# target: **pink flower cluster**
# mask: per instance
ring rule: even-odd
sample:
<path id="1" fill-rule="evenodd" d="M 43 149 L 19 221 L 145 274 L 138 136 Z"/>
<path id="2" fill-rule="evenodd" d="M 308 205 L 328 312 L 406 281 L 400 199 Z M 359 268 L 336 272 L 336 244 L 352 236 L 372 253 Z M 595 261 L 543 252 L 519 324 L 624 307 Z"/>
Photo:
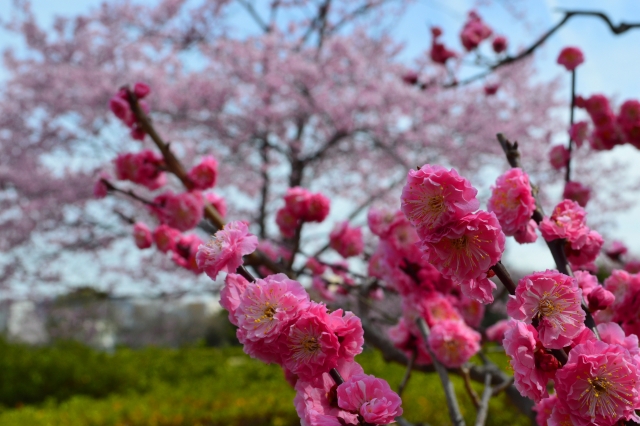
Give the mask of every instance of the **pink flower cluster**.
<path id="1" fill-rule="evenodd" d="M 604 282 L 604 290 L 612 294 L 614 301 L 606 308 L 596 313 L 595 317 L 598 322 L 604 322 L 611 321 L 620 324 L 625 332 L 628 334 L 640 335 L 640 275 L 631 273 L 621 270 L 614 270 L 610 276 Z M 603 296 L 610 300 L 610 296 L 605 295 Z"/>
<path id="2" fill-rule="evenodd" d="M 430 52 L 430 58 L 436 63 L 444 65 L 448 60 L 457 56 L 455 52 L 447 49 L 444 44 L 438 41 L 439 38 L 442 34 L 442 30 L 438 27 L 431 27 L 432 39 L 432 44 Z"/>
<path id="3" fill-rule="evenodd" d="M 484 305 L 464 294 L 465 287 L 456 286 L 451 279 L 446 277 L 425 259 L 417 244 L 420 240 L 418 234 L 401 211 L 392 212 L 371 208 L 368 214 L 369 229 L 380 239 L 376 250 L 369 260 L 369 274 L 379 279 L 387 290 L 398 292 L 402 297 L 403 315 L 398 324 L 387 331 L 395 346 L 410 356 L 417 352 L 416 364 L 427 365 L 432 362 L 423 339 L 416 325 L 416 318 L 423 318 L 439 338 L 437 346 L 438 352 L 443 358 L 443 363 L 465 363 L 477 350 L 478 334 L 469 327 L 478 327 L 484 314 Z M 445 327 L 437 328 L 440 322 L 452 323 Z"/>
<path id="4" fill-rule="evenodd" d="M 528 175 L 519 168 L 512 168 L 506 172 L 497 179 L 496 184 L 492 189 L 492 193 L 487 206 L 489 211 L 495 213 L 505 235 L 510 236 L 514 236 L 519 243 L 531 243 L 536 241 L 537 235 L 535 232 L 537 225 L 531 218 L 536 206 L 535 198 L 533 197 Z"/>
<path id="5" fill-rule="evenodd" d="M 201 244 L 198 248 L 196 259 L 199 268 L 203 270 L 211 279 L 215 280 L 219 272 L 234 273 L 237 268 L 243 264 L 242 256 L 252 253 L 258 247 L 258 241 L 257 237 L 249 233 L 247 223 L 239 221 L 234 221 L 225 225 L 223 229 L 218 230 L 211 240 L 206 244 Z"/>
<path id="6" fill-rule="evenodd" d="M 346 258 L 354 256 L 357 256 L 363 252 L 364 245 L 361 227 L 350 227 L 348 221 L 346 221 L 336 224 L 336 225 L 330 234 L 330 247 L 339 253 L 342 257 Z"/>
<path id="7" fill-rule="evenodd" d="M 137 123 L 136 117 L 131 109 L 129 102 L 129 89 L 124 88 L 119 90 L 117 94 L 112 97 L 109 102 L 109 107 L 116 117 L 126 124 L 130 129 L 131 137 L 136 140 L 144 140 L 146 133 Z M 147 114 L 149 110 L 148 104 L 141 99 L 145 98 L 150 92 L 150 87 L 144 83 L 139 82 L 134 85 L 133 94 L 140 100 L 139 105 Z"/>
<path id="8" fill-rule="evenodd" d="M 201 162 L 189 171 L 187 177 L 193 185 L 193 189 L 204 190 L 211 188 L 215 185 L 218 171 L 217 170 L 218 164 L 216 159 L 212 156 L 206 156 Z"/>
<path id="9" fill-rule="evenodd" d="M 329 312 L 326 306 L 312 301 L 300 283 L 288 278 L 283 274 L 270 275 L 250 283 L 240 275 L 228 274 L 221 295 L 221 305 L 229 311 L 230 321 L 238 327 L 237 336 L 246 353 L 265 362 L 280 364 L 295 384 L 296 396 L 294 403 L 303 424 L 313 425 L 332 424 L 387 424 L 393 422 L 395 417 L 402 414 L 401 401 L 384 380 L 365 375 L 361 367 L 354 361 L 354 357 L 361 352 L 364 341 L 361 322 L 353 313 L 340 310 Z M 338 386 L 328 372 L 335 368 L 346 381 Z"/>
<path id="10" fill-rule="evenodd" d="M 492 30 L 484 22 L 480 16 L 474 11 L 470 11 L 467 22 L 465 23 L 460 35 L 461 42 L 467 51 L 471 51 L 477 48 L 481 42 L 492 36 Z"/>
<path id="11" fill-rule="evenodd" d="M 153 205 L 149 206 L 149 210 L 157 217 L 160 222 L 181 231 L 186 231 L 196 227 L 203 217 L 204 202 L 202 194 L 198 191 L 187 192 L 178 194 L 174 194 L 172 191 L 168 191 L 154 198 Z"/>
<path id="12" fill-rule="evenodd" d="M 306 189 L 301 187 L 294 187 L 288 189 L 284 197 L 285 205 L 283 208 L 279 209 L 276 215 L 276 222 L 283 236 L 290 238 L 294 237 L 297 228 L 306 222 L 323 222 L 329 214 L 330 206 L 330 200 L 320 193 L 312 193 Z"/>
<path id="13" fill-rule="evenodd" d="M 180 231 L 165 224 L 159 225 L 155 230 L 151 231 L 147 225 L 141 222 L 137 222 L 133 228 L 133 235 L 136 246 L 140 249 L 146 249 L 151 247 L 155 244 L 159 251 L 165 253 L 171 253 L 172 260 L 179 266 L 198 274 L 202 273 L 202 269 L 197 265 L 196 256 L 198 248 L 203 242 L 195 235 L 183 235 Z"/>
<path id="14" fill-rule="evenodd" d="M 492 290 L 496 287 L 488 278 L 487 273 L 500 259 L 504 250 L 505 236 L 496 215 L 485 211 L 477 211 L 479 203 L 476 198 L 477 190 L 454 170 L 447 170 L 440 166 L 432 166 L 427 164 L 418 170 L 410 170 L 401 197 L 401 208 L 407 218 L 416 229 L 421 241 L 421 247 L 427 261 L 434 266 L 445 276 L 460 284 L 464 293 L 468 296 L 487 304 L 493 301 Z"/>
<path id="15" fill-rule="evenodd" d="M 629 143 L 640 149 L 640 100 L 628 100 L 622 103 L 617 116 L 613 110 L 608 99 L 604 95 L 596 94 L 586 98 L 576 97 L 576 106 L 586 109 L 594 125 L 594 129 L 587 137 L 593 150 L 609 150 L 618 145 Z M 569 131 L 577 136 L 571 136 L 577 143 L 588 134 L 588 124 L 577 123 L 573 126 L 582 126 Z"/>
<path id="16" fill-rule="evenodd" d="M 155 190 L 165 185 L 166 181 L 166 177 L 163 169 L 164 163 L 164 159 L 150 150 L 144 150 L 137 153 L 131 153 L 119 154 L 114 161 L 116 174 L 117 178 L 121 180 L 128 180 L 146 187 L 151 190 Z"/>
<path id="17" fill-rule="evenodd" d="M 539 227 L 542 235 L 546 241 L 550 241 L 558 239 L 562 239 L 566 240 L 565 251 L 568 260 L 574 269 L 587 269 L 592 268 L 592 265 L 600 251 L 604 242 L 599 233 L 590 229 L 586 225 L 586 213 L 582 207 L 574 201 L 565 199 L 555 207 L 550 217 L 545 217 Z"/>

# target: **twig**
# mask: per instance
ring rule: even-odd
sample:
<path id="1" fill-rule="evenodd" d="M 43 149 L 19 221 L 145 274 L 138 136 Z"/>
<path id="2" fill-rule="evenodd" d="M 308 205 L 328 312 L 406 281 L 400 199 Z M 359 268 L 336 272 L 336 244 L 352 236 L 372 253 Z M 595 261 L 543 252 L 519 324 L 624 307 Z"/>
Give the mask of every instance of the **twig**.
<path id="1" fill-rule="evenodd" d="M 470 397 L 475 408 L 477 411 L 480 407 L 481 402 L 479 397 L 471 385 L 471 380 L 469 374 L 469 369 L 465 367 L 462 367 L 461 370 L 465 388 Z"/>
<path id="2" fill-rule="evenodd" d="M 251 3 L 245 0 L 239 0 L 239 2 L 248 12 L 257 24 L 265 33 L 269 33 L 271 29 L 257 12 Z"/>
<path id="3" fill-rule="evenodd" d="M 487 418 L 490 398 L 493 396 L 493 393 L 491 385 L 491 374 L 487 373 L 485 376 L 484 390 L 483 392 L 479 410 L 476 419 L 475 426 L 484 426 Z"/>
<path id="4" fill-rule="evenodd" d="M 496 275 L 500 280 L 511 295 L 515 294 L 516 285 L 508 271 L 500 261 L 497 264 L 491 267 L 491 270 L 495 272 Z"/>
<path id="5" fill-rule="evenodd" d="M 170 145 L 163 140 L 154 127 L 149 118 L 141 107 L 137 97 L 129 88 L 126 88 L 128 97 L 128 102 L 140 128 L 148 134 L 162 154 L 167 168 L 170 172 L 174 174 L 188 190 L 193 189 L 194 185 L 188 177 L 187 172 L 182 164 L 170 149 Z M 247 265 L 263 265 L 275 272 L 287 272 L 278 264 L 274 262 L 259 251 L 256 251 L 246 256 Z M 225 225 L 225 221 L 215 207 L 205 200 L 204 213 L 205 217 L 218 229 L 222 229 Z"/>
<path id="6" fill-rule="evenodd" d="M 398 395 L 401 396 L 411 376 L 411 372 L 412 372 L 415 361 L 417 357 L 417 349 L 414 349 L 414 350 L 411 356 L 407 365 L 407 370 L 406 370 L 403 378 L 398 388 Z"/>
<path id="7" fill-rule="evenodd" d="M 302 229 L 304 222 L 300 221 L 296 228 L 293 240 L 293 247 L 291 251 L 291 256 L 289 261 L 285 268 L 288 270 L 292 270 L 293 265 L 295 261 L 295 258 L 299 250 Z"/>
<path id="8" fill-rule="evenodd" d="M 493 396 L 497 396 L 497 395 L 511 386 L 514 382 L 514 378 L 513 376 L 508 380 L 504 381 L 501 385 L 495 386 L 493 388 Z"/>
<path id="9" fill-rule="evenodd" d="M 601 12 L 589 11 L 581 11 L 579 10 L 571 11 L 565 10 L 565 16 L 559 22 L 546 32 L 528 48 L 515 56 L 508 56 L 492 65 L 487 70 L 465 79 L 448 84 L 444 87 L 454 87 L 466 85 L 485 77 L 503 66 L 522 60 L 530 55 L 538 48 L 552 35 L 568 22 L 571 17 L 578 16 L 587 16 L 598 17 L 605 21 L 611 30 L 615 35 L 619 35 L 631 29 L 640 28 L 640 23 L 633 23 L 629 24 L 623 22 L 616 26 L 612 24 L 608 16 Z"/>
<path id="10" fill-rule="evenodd" d="M 576 70 L 574 69 L 571 74 L 571 98 L 570 121 L 570 126 L 573 126 L 574 122 L 575 99 L 576 85 Z M 570 180 L 571 169 L 572 151 L 573 142 L 570 135 L 569 139 L 568 146 L 569 157 L 567 162 L 566 169 L 565 182 L 569 182 Z"/>
<path id="11" fill-rule="evenodd" d="M 424 340 L 426 348 L 432 360 L 434 366 L 438 374 L 442 384 L 447 402 L 450 417 L 454 426 L 466 426 L 460 410 L 453 385 L 449 379 L 447 370 L 438 360 L 428 344 L 428 340 L 430 332 L 426 321 L 420 316 L 416 321 L 416 323 Z"/>
<path id="12" fill-rule="evenodd" d="M 341 375 L 340 374 L 337 369 L 334 368 L 330 370 L 329 373 L 335 382 L 339 385 L 344 383 L 345 382 Z"/>
<path id="13" fill-rule="evenodd" d="M 135 193 L 130 189 L 126 190 L 121 189 L 115 186 L 107 180 L 101 177 L 101 182 L 106 186 L 109 191 L 120 193 L 125 195 L 138 201 L 150 206 L 156 206 L 155 203 L 140 196 Z"/>

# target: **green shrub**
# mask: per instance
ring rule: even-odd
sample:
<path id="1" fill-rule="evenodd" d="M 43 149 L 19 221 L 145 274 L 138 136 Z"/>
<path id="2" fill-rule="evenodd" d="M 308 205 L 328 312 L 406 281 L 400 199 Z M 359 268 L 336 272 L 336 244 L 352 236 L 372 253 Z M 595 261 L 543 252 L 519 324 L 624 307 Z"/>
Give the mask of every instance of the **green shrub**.
<path id="1" fill-rule="evenodd" d="M 63 343 L 47 348 L 34 348 L 4 343 L 0 345 L 0 397 L 7 408 L 19 404 L 33 404 L 5 410 L 0 413 L 0 426 L 35 425 L 122 426 L 225 425 L 286 426 L 300 424 L 292 403 L 295 393 L 286 382 L 279 367 L 260 363 L 243 354 L 241 348 L 233 347 L 221 349 L 199 347 L 178 349 L 145 348 L 141 350 L 119 349 L 112 355 L 97 352 L 77 344 Z M 412 422 L 427 422 L 433 425 L 450 425 L 443 393 L 437 375 L 414 373 L 403 396 L 405 417 Z M 387 379 L 393 388 L 397 388 L 404 372 L 404 366 L 386 364 L 377 352 L 366 352 L 357 358 L 367 373 Z M 493 400 L 490 410 L 490 425 L 530 425 L 502 394 Z M 469 425 L 474 423 L 475 411 L 459 379 L 453 377 L 463 413 Z M 504 366 L 504 355 L 492 354 L 493 359 Z M 475 385 L 477 392 L 481 392 L 481 385 Z"/>

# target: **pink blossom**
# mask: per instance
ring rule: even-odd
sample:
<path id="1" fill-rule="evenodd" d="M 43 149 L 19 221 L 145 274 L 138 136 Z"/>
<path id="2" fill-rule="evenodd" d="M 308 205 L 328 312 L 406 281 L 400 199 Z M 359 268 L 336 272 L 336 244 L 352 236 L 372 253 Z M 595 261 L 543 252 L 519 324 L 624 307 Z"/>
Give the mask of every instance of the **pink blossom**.
<path id="1" fill-rule="evenodd" d="M 521 229 L 526 228 L 536 207 L 534 198 L 532 194 L 528 175 L 519 168 L 512 168 L 506 172 L 497 179 L 496 184 L 492 189 L 492 194 L 488 202 L 487 209 L 495 213 L 505 235 L 511 236 Z"/>
<path id="2" fill-rule="evenodd" d="M 118 95 L 114 95 L 109 101 L 109 108 L 115 116 L 124 122 L 128 125 L 134 120 L 133 114 L 127 101 L 127 100 Z"/>
<path id="3" fill-rule="evenodd" d="M 548 426 L 548 421 L 552 413 L 554 406 L 558 403 L 556 394 L 554 394 L 537 402 L 533 408 L 533 410 L 537 412 L 536 419 L 536 424 L 539 426 Z"/>
<path id="4" fill-rule="evenodd" d="M 593 290 L 586 299 L 587 299 L 588 306 L 591 312 L 605 309 L 612 305 L 615 300 L 615 296 L 610 292 L 600 286 L 599 286 Z"/>
<path id="5" fill-rule="evenodd" d="M 580 269 L 589 267 L 594 262 L 600 251 L 604 242 L 600 234 L 595 231 L 589 231 L 586 237 L 586 241 L 581 245 L 579 249 L 575 249 L 576 244 L 569 242 L 565 245 L 565 251 L 567 258 L 573 269 Z"/>
<path id="6" fill-rule="evenodd" d="M 584 121 L 580 121 L 575 123 L 570 127 L 569 132 L 569 136 L 572 141 L 578 146 L 576 147 L 581 147 L 584 142 L 587 138 L 589 127 L 588 122 Z"/>
<path id="7" fill-rule="evenodd" d="M 297 217 L 290 211 L 285 207 L 278 210 L 276 214 L 276 223 L 282 235 L 287 238 L 292 238 L 294 237 L 299 223 Z"/>
<path id="8" fill-rule="evenodd" d="M 501 53 L 507 49 L 507 41 L 506 37 L 502 36 L 496 36 L 493 41 L 492 43 L 492 47 L 495 53 Z"/>
<path id="9" fill-rule="evenodd" d="M 243 346 L 243 350 L 246 354 L 267 364 L 275 363 L 276 364 L 282 365 L 283 361 L 282 359 L 283 353 L 275 342 L 269 342 L 264 339 L 252 340 L 247 339 L 248 332 L 245 328 L 239 327 L 236 331 L 236 336 L 238 340 Z M 288 371 L 291 375 L 296 373 Z M 284 365 L 283 368 L 287 369 Z"/>
<path id="10" fill-rule="evenodd" d="M 579 48 L 575 47 L 564 47 L 560 53 L 557 59 L 557 63 L 562 65 L 569 71 L 575 70 L 578 66 L 584 62 L 584 56 L 582 52 Z"/>
<path id="11" fill-rule="evenodd" d="M 204 193 L 205 200 L 214 207 L 223 218 L 227 215 L 227 207 L 226 202 L 224 198 L 212 192 Z"/>
<path id="12" fill-rule="evenodd" d="M 529 324 L 534 320 L 538 323 L 537 328 L 540 339 L 545 347 L 553 349 L 560 349 L 567 345 L 581 332 L 584 327 L 585 314 L 581 307 L 582 292 L 578 287 L 575 279 L 555 271 L 548 270 L 529 275 L 521 279 L 517 286 L 515 296 L 511 296 L 507 304 L 507 313 L 515 319 L 523 321 Z"/>
<path id="13" fill-rule="evenodd" d="M 464 178 L 460 176 L 454 169 L 448 170 L 440 166 L 426 164 L 417 170 L 410 170 L 407 177 L 407 182 L 403 189 L 401 199 L 401 209 L 413 226 L 417 228 L 421 238 L 433 236 L 436 240 L 439 236 L 437 231 L 449 223 L 477 210 L 480 204 L 476 198 L 477 190 Z"/>
<path id="14" fill-rule="evenodd" d="M 619 345 L 628 350 L 630 355 L 637 359 L 640 355 L 639 340 L 637 335 L 633 334 L 626 335 L 622 328 L 618 324 L 611 322 L 597 324 L 597 329 L 601 340 L 606 343 Z"/>
<path id="15" fill-rule="evenodd" d="M 426 293 L 423 292 L 412 295 L 412 297 L 406 297 L 402 299 L 403 314 L 412 325 L 418 317 L 424 318 L 429 326 L 433 326 L 438 322 L 446 320 L 462 321 L 462 317 L 460 314 L 446 297 L 440 293 L 436 292 Z"/>
<path id="16" fill-rule="evenodd" d="M 156 246 L 160 251 L 165 253 L 174 250 L 175 246 L 181 235 L 179 231 L 168 226 L 169 225 L 161 224 L 154 230 L 153 235 L 153 239 Z"/>
<path id="17" fill-rule="evenodd" d="M 549 159 L 551 166 L 557 170 L 562 169 L 567 166 L 570 158 L 570 154 L 567 148 L 563 145 L 555 145 L 549 153 Z"/>
<path id="18" fill-rule="evenodd" d="M 452 303 L 460 313 L 466 324 L 473 328 L 477 329 L 480 325 L 484 317 L 485 311 L 485 305 L 481 302 L 472 298 L 468 297 L 463 294 L 458 296 L 449 295 L 450 299 L 455 299 L 456 301 Z"/>
<path id="19" fill-rule="evenodd" d="M 579 288 L 582 290 L 582 296 L 586 299 L 591 292 L 596 288 L 600 286 L 599 285 L 597 277 L 588 272 L 584 271 L 574 271 L 574 278 L 575 278 Z"/>
<path id="20" fill-rule="evenodd" d="M 545 352 L 538 339 L 538 333 L 534 327 L 519 321 L 509 320 L 509 328 L 504 335 L 503 345 L 506 353 L 510 359 L 510 363 L 514 371 L 514 382 L 517 389 L 522 395 L 532 399 L 537 402 L 549 396 L 547 390 L 547 382 L 554 377 L 555 369 L 551 368 L 545 368 L 552 371 L 546 371 L 541 368 L 539 362 L 547 355 L 553 356 Z M 537 358 L 536 354 L 541 351 Z"/>
<path id="21" fill-rule="evenodd" d="M 460 34 L 461 41 L 466 50 L 469 51 L 476 49 L 481 42 L 492 35 L 492 30 L 486 25 L 475 11 L 471 11 L 467 20 Z"/>
<path id="22" fill-rule="evenodd" d="M 431 329 L 431 333 L 428 339 L 429 345 L 434 354 L 441 363 L 450 368 L 456 368 L 460 367 L 479 351 L 480 347 L 481 335 L 477 332 L 469 327 L 464 322 L 445 320 L 436 323 Z"/>
<path id="23" fill-rule="evenodd" d="M 189 180 L 193 185 L 193 189 L 205 190 L 211 188 L 216 185 L 218 162 L 213 156 L 205 156 L 198 165 L 194 167 L 188 172 L 187 176 Z"/>
<path id="24" fill-rule="evenodd" d="M 500 83 L 489 83 L 484 86 L 484 91 L 485 95 L 490 96 L 495 95 L 500 87 Z"/>
<path id="25" fill-rule="evenodd" d="M 432 44 L 430 52 L 430 58 L 436 63 L 444 65 L 448 60 L 457 56 L 455 52 L 448 50 L 443 43 L 439 42 L 438 39 L 442 33 L 441 29 L 437 27 L 432 27 L 431 30 L 433 38 L 432 39 Z"/>
<path id="26" fill-rule="evenodd" d="M 585 422 L 611 426 L 621 419 L 627 420 L 640 421 L 639 417 L 635 414 L 635 410 L 640 408 L 640 399 L 639 395 L 640 381 L 638 374 L 638 368 L 634 360 L 626 349 L 616 344 L 609 344 L 596 340 L 577 345 L 570 351 L 567 363 L 563 368 L 557 371 L 555 385 L 558 398 L 566 404 L 572 416 L 578 417 Z"/>
<path id="27" fill-rule="evenodd" d="M 367 219 L 368 225 L 371 232 L 381 238 L 386 238 L 393 225 L 397 223 L 407 221 L 402 211 L 395 211 L 372 208 L 368 212 Z"/>
<path id="28" fill-rule="evenodd" d="M 117 178 L 121 180 L 129 180 L 133 182 L 144 186 L 151 190 L 155 190 L 165 185 L 166 181 L 166 176 L 162 168 L 164 164 L 164 159 L 150 150 L 144 150 L 137 153 L 127 153 L 118 155 L 115 160 L 116 174 Z"/>
<path id="29" fill-rule="evenodd" d="M 361 227 L 350 227 L 348 221 L 343 221 L 345 222 L 338 223 L 330 234 L 330 247 L 336 251 L 342 256 L 346 258 L 353 256 L 357 256 L 362 253 L 364 246 Z"/>
<path id="30" fill-rule="evenodd" d="M 580 205 L 574 201 L 570 200 L 564 200 L 554 208 L 550 218 L 545 217 L 540 224 L 539 228 L 543 237 L 548 241 L 559 239 L 566 239 L 571 245 L 577 249 L 581 248 L 586 242 L 589 231 L 585 224 L 586 213 Z"/>
<path id="31" fill-rule="evenodd" d="M 312 194 L 306 188 L 298 187 L 293 187 L 288 189 L 284 197 L 286 207 L 292 215 L 298 219 L 301 219 L 308 214 Z"/>
<path id="32" fill-rule="evenodd" d="M 356 315 L 349 311 L 343 313 L 342 309 L 338 309 L 330 314 L 331 320 L 331 328 L 339 339 L 340 345 L 339 356 L 343 359 L 349 361 L 353 360 L 355 356 L 361 353 L 364 342 L 364 333 L 360 319 Z"/>
<path id="33" fill-rule="evenodd" d="M 308 381 L 298 380 L 295 386 L 296 394 L 294 401 L 294 405 L 303 426 L 324 425 L 355 425 L 359 424 L 358 415 L 342 409 L 338 406 L 337 385 L 329 373 L 324 373 Z M 361 366 L 355 362 L 348 362 L 340 359 L 336 368 L 344 380 L 348 380 L 355 375 L 363 375 L 364 372 Z"/>
<path id="34" fill-rule="evenodd" d="M 338 338 L 330 326 L 332 321 L 328 313 L 325 305 L 312 302 L 309 308 L 301 313 L 287 331 L 286 335 L 280 344 L 284 365 L 303 380 L 308 381 L 336 367 L 339 359 L 340 343 Z"/>
<path id="35" fill-rule="evenodd" d="M 401 77 L 403 82 L 408 85 L 414 85 L 418 83 L 419 79 L 419 77 L 417 73 L 413 71 L 406 71 Z"/>
<path id="36" fill-rule="evenodd" d="M 611 243 L 605 250 L 605 254 L 613 260 L 619 260 L 621 256 L 627 253 L 628 249 L 624 243 L 616 240 Z"/>
<path id="37" fill-rule="evenodd" d="M 235 314 L 238 327 L 246 331 L 245 339 L 252 341 L 263 341 L 267 343 L 272 342 L 291 325 L 302 312 L 307 310 L 309 306 L 309 296 L 300 283 L 287 278 L 284 274 L 268 275 L 265 279 L 258 279 L 253 283 L 249 284 L 242 295 Z"/>
<path id="38" fill-rule="evenodd" d="M 180 236 L 173 249 L 172 255 L 172 259 L 176 264 L 197 274 L 201 273 L 202 271 L 196 260 L 196 256 L 198 252 L 198 247 L 203 243 L 198 236 L 193 234 L 191 235 L 184 235 Z"/>
<path id="39" fill-rule="evenodd" d="M 142 99 L 146 97 L 151 91 L 150 87 L 146 84 L 141 82 L 137 82 L 134 86 L 133 93 L 135 94 L 138 99 Z"/>
<path id="40" fill-rule="evenodd" d="M 108 188 L 105 182 L 105 179 L 108 179 L 108 175 L 103 173 L 99 177 L 96 181 L 94 185 L 93 192 L 93 194 L 96 199 L 100 199 L 105 198 L 108 194 Z"/>
<path id="41" fill-rule="evenodd" d="M 423 241 L 422 249 L 428 262 L 440 270 L 443 275 L 461 281 L 479 278 L 500 260 L 505 247 L 505 236 L 494 213 L 481 211 L 469 215 L 449 224 L 450 227 L 446 236 L 434 243 Z"/>
<path id="42" fill-rule="evenodd" d="M 500 320 L 494 324 L 486 329 L 486 335 L 488 340 L 491 341 L 502 344 L 506 331 L 510 329 L 509 320 Z"/>
<path id="43" fill-rule="evenodd" d="M 162 222 L 173 228 L 177 229 L 183 232 L 195 228 L 202 219 L 204 206 L 202 194 L 198 191 L 175 194 L 170 190 L 154 198 L 154 205 L 149 208 L 158 218 Z"/>
<path id="44" fill-rule="evenodd" d="M 140 222 L 136 222 L 133 228 L 133 234 L 136 246 L 140 249 L 144 249 L 152 247 L 152 237 L 151 232 L 146 224 Z"/>
<path id="45" fill-rule="evenodd" d="M 460 281 L 460 287 L 463 294 L 467 297 L 484 304 L 489 304 L 494 301 L 493 292 L 497 287 L 492 281 L 487 278 L 486 272 L 479 277 L 474 279 Z"/>
<path id="46" fill-rule="evenodd" d="M 577 202 L 581 207 L 585 207 L 590 198 L 591 193 L 591 189 L 589 187 L 585 186 L 578 182 L 570 181 L 565 184 L 563 195 L 563 199 L 569 199 Z"/>
<path id="47" fill-rule="evenodd" d="M 359 374 L 351 377 L 343 383 L 337 387 L 338 405 L 343 409 L 354 412 L 358 412 L 362 417 L 366 423 L 377 425 L 393 423 L 396 416 L 402 415 L 401 400 L 399 396 L 393 391 L 385 380 L 377 378 L 371 375 Z"/>
<path id="48" fill-rule="evenodd" d="M 198 249 L 197 260 L 199 266 L 211 279 L 215 280 L 219 272 L 223 271 L 225 272 L 232 273 L 243 264 L 242 256 L 252 253 L 258 247 L 258 241 L 257 237 L 249 233 L 247 224 L 240 221 L 229 222 L 223 229 L 217 231 L 210 241 L 206 244 L 201 245 Z"/>
<path id="49" fill-rule="evenodd" d="M 310 270 L 313 275 L 321 275 L 326 271 L 327 267 L 327 266 L 319 261 L 315 258 L 308 258 L 305 267 Z"/>
<path id="50" fill-rule="evenodd" d="M 135 123 L 131 126 L 130 135 L 132 139 L 140 141 L 144 141 L 145 137 L 146 137 L 146 133 L 144 129 L 136 123 Z"/>
<path id="51" fill-rule="evenodd" d="M 330 210 L 330 201 L 327 197 L 320 193 L 315 193 L 311 195 L 308 210 L 306 214 L 303 219 L 308 222 L 315 222 L 320 223 L 324 221 L 328 215 Z"/>
<path id="52" fill-rule="evenodd" d="M 242 297 L 245 291 L 250 284 L 243 276 L 231 273 L 225 277 L 225 284 L 220 293 L 220 303 L 221 307 L 228 311 L 229 320 L 233 325 L 238 326 L 238 322 L 236 320 L 236 311 L 241 302 Z"/>
<path id="53" fill-rule="evenodd" d="M 537 224 L 532 218 L 528 223 L 526 227 L 520 229 L 514 234 L 514 238 L 518 243 L 523 244 L 532 243 L 537 240 L 537 235 L 536 231 L 538 228 Z"/>
<path id="54" fill-rule="evenodd" d="M 426 343 L 418 331 L 416 326 L 412 323 L 410 328 L 405 318 L 400 318 L 399 322 L 394 326 L 387 329 L 387 335 L 394 346 L 404 352 L 407 357 L 411 357 L 415 351 L 417 351 L 416 364 L 419 365 L 432 365 L 432 360 L 426 348 Z"/>

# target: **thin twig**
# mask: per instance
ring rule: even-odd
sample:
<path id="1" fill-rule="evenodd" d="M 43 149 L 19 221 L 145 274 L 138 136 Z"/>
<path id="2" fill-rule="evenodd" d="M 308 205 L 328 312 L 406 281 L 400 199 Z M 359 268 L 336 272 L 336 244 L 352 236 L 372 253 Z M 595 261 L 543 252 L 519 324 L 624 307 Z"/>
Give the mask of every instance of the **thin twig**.
<path id="1" fill-rule="evenodd" d="M 515 294 L 516 285 L 508 271 L 500 261 L 495 265 L 490 268 L 496 275 L 500 280 L 511 295 Z"/>
<path id="2" fill-rule="evenodd" d="M 475 426 L 483 426 L 485 425 L 488 413 L 490 399 L 493 395 L 491 384 L 491 374 L 486 372 L 484 385 L 485 385 L 480 404 L 480 407 L 476 419 Z"/>
<path id="3" fill-rule="evenodd" d="M 576 10 L 572 11 L 564 10 L 565 16 L 559 22 L 546 32 L 528 48 L 524 50 L 516 56 L 508 56 L 497 62 L 486 70 L 482 72 L 465 79 L 453 82 L 444 87 L 454 87 L 466 85 L 483 78 L 500 68 L 504 66 L 521 60 L 529 56 L 538 48 L 552 35 L 568 22 L 571 17 L 578 16 L 589 16 L 601 18 L 609 27 L 612 32 L 616 35 L 622 34 L 628 30 L 636 28 L 640 28 L 640 23 L 633 23 L 629 24 L 623 22 L 616 26 L 612 24 L 611 20 L 604 13 L 592 11 L 582 11 Z"/>
<path id="4" fill-rule="evenodd" d="M 399 386 L 398 387 L 398 395 L 401 396 L 408 383 L 409 379 L 410 379 L 414 364 L 417 357 L 417 351 L 415 348 L 410 358 L 403 378 Z"/>
<path id="5" fill-rule="evenodd" d="M 330 370 L 329 373 L 335 382 L 339 385 L 343 384 L 345 382 L 341 375 L 340 374 L 337 369 L 334 368 Z"/>
<path id="6" fill-rule="evenodd" d="M 416 323 L 424 340 L 426 348 L 432 360 L 432 362 L 439 376 L 444 390 L 450 417 L 454 426 L 465 426 L 465 422 L 460 411 L 458 402 L 455 394 L 455 390 L 449 378 L 447 370 L 438 360 L 428 344 L 428 340 L 430 332 L 426 321 L 420 316 L 416 321 Z"/>
<path id="7" fill-rule="evenodd" d="M 469 375 L 469 369 L 466 367 L 462 367 L 461 370 L 465 388 L 470 397 L 475 408 L 477 411 L 480 407 L 481 402 L 479 397 L 471 385 L 471 379 Z"/>
<path id="8" fill-rule="evenodd" d="M 574 69 L 571 74 L 571 96 L 570 119 L 570 126 L 572 127 L 574 123 L 575 98 L 576 86 L 576 70 Z M 570 182 L 571 168 L 572 152 L 573 142 L 570 135 L 569 139 L 568 148 L 569 156 L 566 167 L 565 182 Z"/>

